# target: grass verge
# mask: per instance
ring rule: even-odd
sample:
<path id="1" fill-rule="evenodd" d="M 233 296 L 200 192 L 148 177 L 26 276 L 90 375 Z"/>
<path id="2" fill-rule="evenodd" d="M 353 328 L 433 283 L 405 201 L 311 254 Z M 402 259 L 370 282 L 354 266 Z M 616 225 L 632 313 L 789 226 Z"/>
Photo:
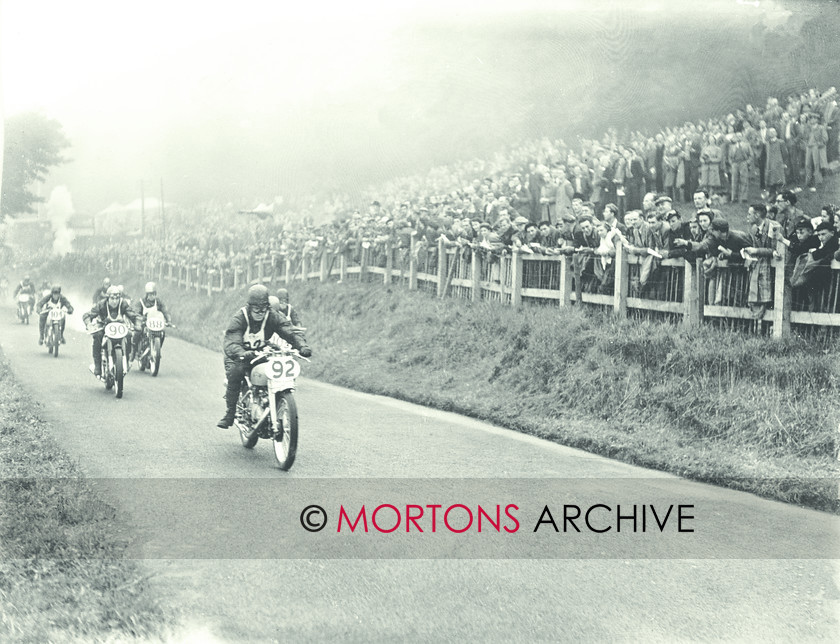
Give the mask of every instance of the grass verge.
<path id="1" fill-rule="evenodd" d="M 0 642 L 107 641 L 159 637 L 171 617 L 158 602 L 141 567 L 135 561 L 122 558 L 126 543 L 115 534 L 115 511 L 95 494 L 70 458 L 60 450 L 50 435 L 50 428 L 37 414 L 38 405 L 20 388 L 0 350 L 0 468 L 4 472 L 0 492 Z"/>
<path id="2" fill-rule="evenodd" d="M 296 283 L 291 286 L 292 301 L 300 311 L 316 356 L 303 375 L 348 387 L 456 412 L 623 461 L 788 502 L 838 511 L 836 444 L 840 414 L 835 403 L 840 393 L 840 363 L 836 350 L 818 350 L 798 337 L 778 341 L 707 327 L 689 331 L 669 323 L 623 320 L 584 310 L 529 306 L 515 310 L 494 304 L 435 299 L 425 294 L 374 284 Z M 228 318 L 244 303 L 245 290 L 209 296 L 162 284 L 158 288 L 179 327 L 173 335 L 218 351 Z M 143 278 L 120 276 L 130 293 L 141 293 Z M 83 282 L 84 292 L 94 289 L 100 277 Z"/>

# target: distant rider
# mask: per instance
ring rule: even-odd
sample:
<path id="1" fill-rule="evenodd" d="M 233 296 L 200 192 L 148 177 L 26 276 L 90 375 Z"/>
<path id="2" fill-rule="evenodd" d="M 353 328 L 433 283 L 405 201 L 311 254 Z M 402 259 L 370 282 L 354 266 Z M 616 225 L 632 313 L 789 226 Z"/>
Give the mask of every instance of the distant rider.
<path id="1" fill-rule="evenodd" d="M 35 303 L 35 287 L 28 275 L 23 278 L 23 279 L 18 285 L 15 290 L 13 296 L 16 300 L 19 294 L 27 294 L 31 297 L 29 301 L 30 307 L 30 314 L 33 311 Z"/>
<path id="2" fill-rule="evenodd" d="M 107 297 L 93 306 L 91 310 L 83 314 L 83 321 L 87 325 L 96 317 L 102 322 L 103 328 L 93 334 L 93 342 L 92 353 L 94 364 L 94 375 L 100 377 L 102 373 L 100 364 L 102 339 L 104 335 L 104 327 L 107 323 L 117 321 L 125 322 L 126 318 L 135 326 L 138 322 L 136 314 L 121 297 L 117 287 L 112 285 L 107 292 Z"/>
<path id="3" fill-rule="evenodd" d="M 274 310 L 277 310 L 290 320 L 293 326 L 299 327 L 303 327 L 299 316 L 297 310 L 293 308 L 289 301 L 289 295 L 288 290 L 284 288 L 280 288 L 277 292 L 277 298 L 279 301 L 279 306 Z"/>
<path id="4" fill-rule="evenodd" d="M 40 315 L 39 324 L 40 335 L 38 344 L 43 346 L 47 318 L 48 314 L 51 309 L 59 309 L 63 307 L 67 309 L 67 314 L 72 314 L 74 310 L 68 299 L 61 294 L 61 285 L 53 285 L 50 294 L 42 298 L 37 305 L 37 309 Z M 60 343 L 65 344 L 64 332 L 66 324 L 66 317 L 61 320 L 61 332 Z"/>
<path id="5" fill-rule="evenodd" d="M 137 315 L 140 321 L 140 325 L 134 334 L 133 343 L 134 349 L 131 360 L 137 359 L 136 353 L 141 344 L 143 329 L 145 325 L 145 319 L 149 312 L 159 311 L 162 314 L 167 325 L 171 323 L 171 318 L 162 300 L 156 295 L 156 284 L 153 282 L 148 282 L 144 288 L 144 297 L 133 304 L 132 308 Z M 161 336 L 161 347 L 165 339 L 165 336 Z"/>
<path id="6" fill-rule="evenodd" d="M 228 428 L 234 423 L 237 402 L 243 378 L 250 372 L 256 351 L 264 347 L 275 332 L 288 342 L 305 357 L 309 357 L 312 353 L 301 333 L 293 331 L 290 322 L 285 318 L 269 308 L 269 291 L 264 285 L 258 284 L 249 288 L 247 305 L 241 308 L 233 317 L 229 323 L 224 337 L 223 347 L 225 356 L 225 369 L 227 378 L 226 401 L 226 414 L 216 425 L 221 428 Z"/>
<path id="7" fill-rule="evenodd" d="M 93 295 L 93 304 L 96 304 L 107 297 L 107 293 L 108 289 L 111 285 L 111 280 L 106 277 L 103 281 L 102 286 L 95 291 Z"/>

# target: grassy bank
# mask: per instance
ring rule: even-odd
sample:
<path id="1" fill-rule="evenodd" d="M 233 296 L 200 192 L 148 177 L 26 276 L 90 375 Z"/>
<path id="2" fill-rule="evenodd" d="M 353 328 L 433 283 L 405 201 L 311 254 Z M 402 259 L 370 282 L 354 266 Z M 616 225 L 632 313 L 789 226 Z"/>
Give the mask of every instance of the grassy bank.
<path id="1" fill-rule="evenodd" d="M 78 468 L 59 448 L 50 435 L 50 427 L 38 415 L 38 406 L 18 385 L 0 352 L 0 469 L 3 473 L 0 493 L 0 642 L 45 642 L 122 640 L 158 636 L 171 617 L 157 601 L 142 568 L 132 560 L 122 559 L 125 545 L 114 529 L 115 510 L 102 502 L 80 474 Z"/>
<path id="2" fill-rule="evenodd" d="M 514 310 L 487 303 L 474 304 L 452 299 L 439 301 L 424 294 L 376 285 L 311 283 L 292 286 L 292 300 L 300 309 L 315 356 L 304 375 L 340 385 L 454 411 L 613 458 L 781 500 L 824 509 L 836 508 L 836 433 L 840 416 L 835 404 L 840 392 L 838 353 L 818 351 L 795 337 L 782 342 L 704 327 L 690 331 L 665 323 L 618 320 L 586 310 L 530 307 Z M 218 351 L 228 317 L 244 302 L 244 291 L 214 296 L 185 292 L 161 283 L 159 289 L 179 327 L 173 334 Z M 143 279 L 123 277 L 129 293 L 140 294 Z M 84 291 L 92 290 L 96 282 L 87 281 Z"/>

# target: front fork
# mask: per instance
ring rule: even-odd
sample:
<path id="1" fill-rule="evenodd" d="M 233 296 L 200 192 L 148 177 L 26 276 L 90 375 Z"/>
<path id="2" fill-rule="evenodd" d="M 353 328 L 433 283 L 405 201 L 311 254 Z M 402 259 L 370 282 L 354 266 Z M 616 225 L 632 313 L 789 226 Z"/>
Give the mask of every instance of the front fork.
<path id="1" fill-rule="evenodd" d="M 277 394 L 288 390 L 286 389 L 275 389 L 269 385 L 268 392 L 270 416 L 271 421 L 272 433 L 275 437 L 275 440 L 282 440 L 284 428 L 280 419 L 280 414 L 282 411 L 277 408 Z"/>

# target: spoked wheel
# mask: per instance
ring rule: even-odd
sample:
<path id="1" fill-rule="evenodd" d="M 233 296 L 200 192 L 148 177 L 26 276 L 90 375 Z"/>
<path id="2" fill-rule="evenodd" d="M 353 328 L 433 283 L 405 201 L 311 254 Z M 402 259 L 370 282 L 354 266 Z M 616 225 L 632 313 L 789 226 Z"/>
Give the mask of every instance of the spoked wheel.
<path id="1" fill-rule="evenodd" d="M 122 398 L 123 392 L 124 371 L 123 356 L 122 348 L 118 347 L 114 349 L 115 374 L 116 392 L 116 398 Z"/>
<path id="2" fill-rule="evenodd" d="M 251 392 L 249 391 L 245 394 L 240 396 L 237 406 L 237 418 L 234 422 L 239 432 L 242 445 L 247 449 L 252 449 L 256 444 L 259 438 L 255 429 L 251 428 L 239 418 L 245 418 L 249 411 L 251 400 Z"/>
<path id="3" fill-rule="evenodd" d="M 161 350 L 161 341 L 159 337 L 154 337 L 150 345 L 150 369 L 153 376 L 157 376 L 160 368 Z"/>
<path id="4" fill-rule="evenodd" d="M 46 332 L 46 337 L 45 342 L 47 346 L 49 354 L 53 356 L 54 349 L 53 334 L 51 329 Z"/>
<path id="5" fill-rule="evenodd" d="M 51 339 L 53 351 L 51 352 L 56 359 L 59 355 L 60 335 L 60 330 L 56 331 L 54 328 Z"/>
<path id="6" fill-rule="evenodd" d="M 298 437 L 298 414 L 295 400 L 291 391 L 276 393 L 276 402 L 279 430 L 272 441 L 276 460 L 281 470 L 289 470 L 295 461 Z"/>

